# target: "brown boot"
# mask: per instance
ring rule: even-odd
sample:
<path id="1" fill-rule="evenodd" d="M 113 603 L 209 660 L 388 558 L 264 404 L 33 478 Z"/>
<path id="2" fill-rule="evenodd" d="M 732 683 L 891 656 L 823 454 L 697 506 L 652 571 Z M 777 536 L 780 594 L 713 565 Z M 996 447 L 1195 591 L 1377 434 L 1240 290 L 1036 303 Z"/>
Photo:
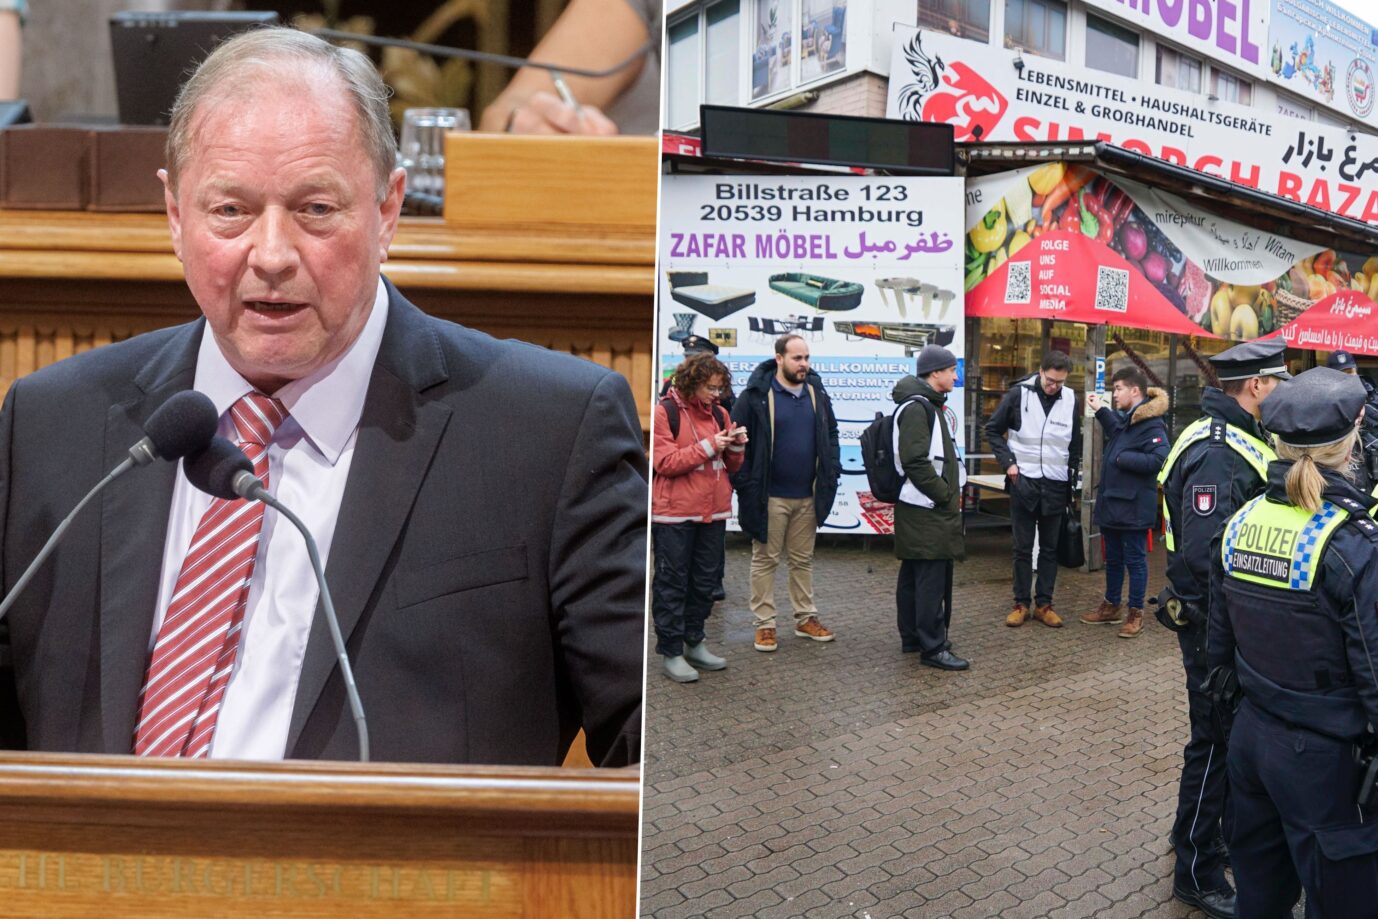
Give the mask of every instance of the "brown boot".
<path id="1" fill-rule="evenodd" d="M 1032 618 L 1051 628 L 1061 628 L 1063 623 L 1061 618 L 1054 610 L 1051 604 L 1042 605 L 1036 606 L 1032 614 Z"/>
<path id="2" fill-rule="evenodd" d="M 1012 610 L 1007 616 L 1005 623 L 1008 627 L 1020 627 L 1029 617 L 1029 608 L 1023 604 L 1015 604 Z"/>
<path id="3" fill-rule="evenodd" d="M 1133 638 L 1138 636 L 1143 629 L 1144 615 L 1143 608 L 1128 608 L 1128 616 L 1118 633 L 1118 637 L 1123 638 Z"/>
<path id="4" fill-rule="evenodd" d="M 1123 621 L 1124 617 L 1121 613 L 1121 604 L 1112 604 L 1103 599 L 1100 606 L 1093 612 L 1080 616 L 1080 621 L 1087 624 L 1117 624 Z"/>

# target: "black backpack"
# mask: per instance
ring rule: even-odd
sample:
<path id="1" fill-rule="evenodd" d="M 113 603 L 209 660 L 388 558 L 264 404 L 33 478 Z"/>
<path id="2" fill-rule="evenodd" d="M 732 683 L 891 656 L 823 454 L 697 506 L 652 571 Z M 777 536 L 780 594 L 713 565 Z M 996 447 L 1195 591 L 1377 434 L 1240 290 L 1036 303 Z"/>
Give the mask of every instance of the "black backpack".
<path id="1" fill-rule="evenodd" d="M 669 427 L 672 437 L 677 439 L 680 426 L 680 418 L 678 406 L 674 399 L 666 397 L 660 400 L 660 404 L 665 408 Z M 712 412 L 720 430 L 726 430 L 727 426 L 724 413 L 719 405 L 715 404 L 712 407 Z"/>
<path id="2" fill-rule="evenodd" d="M 889 415 L 877 411 L 875 417 L 860 436 L 859 441 L 862 460 L 872 495 L 878 501 L 894 504 L 898 502 L 906 477 L 897 470 L 893 446 L 895 417 L 903 406 L 915 401 L 924 405 L 930 416 L 930 422 L 936 413 L 927 399 L 921 396 L 913 396 L 901 403 Z"/>

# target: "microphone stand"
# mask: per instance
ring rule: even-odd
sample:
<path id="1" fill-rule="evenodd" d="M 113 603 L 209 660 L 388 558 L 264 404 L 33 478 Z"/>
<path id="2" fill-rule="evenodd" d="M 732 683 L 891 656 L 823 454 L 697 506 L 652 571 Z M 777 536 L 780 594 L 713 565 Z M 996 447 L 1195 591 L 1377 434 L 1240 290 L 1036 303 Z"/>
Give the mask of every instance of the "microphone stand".
<path id="1" fill-rule="evenodd" d="M 304 538 L 310 562 L 318 584 L 323 609 L 336 652 L 358 738 L 361 762 L 369 762 L 369 744 L 367 724 L 331 595 L 325 577 L 316 543 L 305 523 L 269 493 L 252 473 L 242 470 L 232 479 L 232 487 L 236 494 L 250 500 L 257 500 L 272 508 L 294 525 Z"/>

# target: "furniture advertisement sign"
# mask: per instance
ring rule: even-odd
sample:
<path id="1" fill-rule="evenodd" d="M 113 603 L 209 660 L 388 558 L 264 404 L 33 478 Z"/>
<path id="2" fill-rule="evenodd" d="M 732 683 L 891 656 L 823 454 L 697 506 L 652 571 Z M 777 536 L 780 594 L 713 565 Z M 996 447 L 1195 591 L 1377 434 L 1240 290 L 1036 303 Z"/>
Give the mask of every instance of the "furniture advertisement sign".
<path id="1" fill-rule="evenodd" d="M 1297 94 L 1343 113 L 1357 123 L 1378 124 L 1374 109 L 1374 82 L 1378 67 L 1378 42 L 1373 29 L 1354 15 L 1328 0 L 1273 0 L 1269 34 L 1269 80 Z"/>
<path id="2" fill-rule="evenodd" d="M 669 375 L 682 358 L 681 342 L 692 334 L 716 343 L 740 393 L 761 363 L 775 358 L 774 341 L 783 334 L 799 333 L 809 345 L 812 369 L 820 375 L 838 421 L 843 472 L 838 497 L 822 532 L 888 533 L 893 523 L 891 507 L 871 500 L 857 439 L 878 411 L 892 411 L 891 389 L 900 378 L 914 372 L 916 352 L 932 341 L 962 357 L 964 331 L 961 284 L 963 182 L 957 178 L 878 178 L 837 175 L 800 177 L 667 176 L 662 189 L 658 345 L 662 375 Z M 963 381 L 948 400 L 947 419 L 962 444 Z"/>
<path id="3" fill-rule="evenodd" d="M 1378 137 L 1295 119 L 1057 61 L 1050 61 L 932 32 L 897 28 L 888 87 L 887 117 L 953 124 L 956 142 L 1099 140 L 1355 219 L 1378 221 Z"/>
<path id="4" fill-rule="evenodd" d="M 1269 34 L 1269 0 L 1150 0 L 1139 2 L 1120 0 L 1086 0 L 1088 6 L 1101 9 L 1132 23 L 1142 31 L 1166 37 L 1185 47 L 1257 78 L 1264 77 L 1266 48 L 1265 41 Z M 1290 0 L 1272 0 L 1276 5 Z"/>
<path id="5" fill-rule="evenodd" d="M 966 309 L 967 315 L 1059 319 L 1242 341 L 1279 335 L 1294 347 L 1378 355 L 1378 332 L 1373 320 L 1378 308 L 1378 255 L 1324 249 L 1194 209 L 1185 200 L 1119 177 L 1112 178 L 1080 165 L 1057 162 L 970 180 L 967 185 L 967 235 L 964 241 Z"/>

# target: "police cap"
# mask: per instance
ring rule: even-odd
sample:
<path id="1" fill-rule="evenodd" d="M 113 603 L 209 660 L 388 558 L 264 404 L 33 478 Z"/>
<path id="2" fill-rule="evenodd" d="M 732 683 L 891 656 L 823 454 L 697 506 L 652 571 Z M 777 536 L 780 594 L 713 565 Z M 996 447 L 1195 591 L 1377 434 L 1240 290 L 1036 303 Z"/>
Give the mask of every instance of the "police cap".
<path id="1" fill-rule="evenodd" d="M 1326 367 L 1337 370 L 1347 372 L 1357 372 L 1356 364 L 1353 356 L 1349 352 L 1342 350 L 1332 351 L 1326 361 Z"/>
<path id="2" fill-rule="evenodd" d="M 690 335 L 682 341 L 683 352 L 685 355 L 702 352 L 710 352 L 716 356 L 719 352 L 719 346 L 703 336 L 695 335 Z"/>
<path id="3" fill-rule="evenodd" d="M 1247 379 L 1258 376 L 1275 376 L 1286 381 L 1290 378 L 1283 355 L 1286 347 L 1285 341 L 1280 338 L 1250 341 L 1235 346 L 1209 358 L 1216 371 L 1217 378 L 1222 382 Z"/>
<path id="4" fill-rule="evenodd" d="M 1306 371 L 1279 385 L 1264 400 L 1261 407 L 1263 425 L 1282 442 L 1297 447 L 1321 446 L 1339 441 L 1353 431 L 1366 400 L 1366 391 L 1359 378 L 1329 368 L 1317 367 Z"/>

